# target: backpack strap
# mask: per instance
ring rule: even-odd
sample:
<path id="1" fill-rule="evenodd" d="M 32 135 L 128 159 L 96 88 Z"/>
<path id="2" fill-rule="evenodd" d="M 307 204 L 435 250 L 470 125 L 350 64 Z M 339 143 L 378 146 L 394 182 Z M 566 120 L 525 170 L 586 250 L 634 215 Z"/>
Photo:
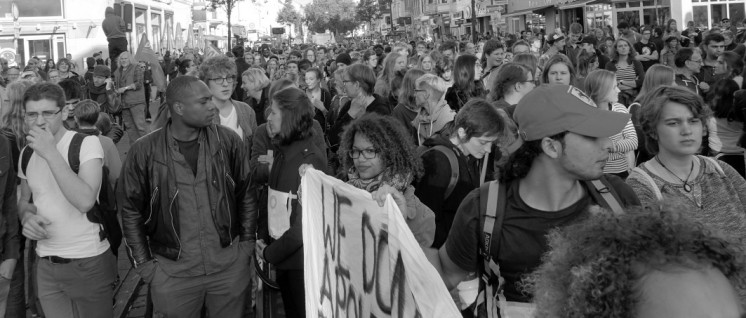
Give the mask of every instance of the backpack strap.
<path id="1" fill-rule="evenodd" d="M 643 177 L 650 185 L 651 189 L 654 193 L 658 201 L 662 199 L 662 194 L 659 188 L 652 177 L 643 169 L 639 167 L 635 167 L 632 171 L 637 173 L 643 176 Z M 647 165 L 647 163 L 643 163 L 647 169 L 650 169 L 650 165 Z"/>
<path id="2" fill-rule="evenodd" d="M 68 153 L 68 159 L 69 165 L 74 173 L 77 174 L 79 173 L 80 163 L 80 152 L 84 138 L 88 136 L 81 133 L 75 133 L 69 146 Z"/>
<path id="3" fill-rule="evenodd" d="M 501 317 L 500 309 L 506 306 L 498 306 L 495 301 L 502 303 L 506 302 L 502 294 L 502 289 L 504 285 L 504 280 L 501 276 L 499 266 L 491 256 L 491 252 L 494 246 L 499 245 L 499 240 L 504 218 L 504 212 L 507 205 L 506 198 L 506 190 L 504 184 L 502 188 L 498 181 L 491 181 L 480 186 L 480 213 L 484 211 L 484 220 L 482 236 L 484 247 L 480 252 L 483 263 L 483 267 L 479 269 L 478 275 L 480 280 L 480 289 L 475 308 L 477 311 L 482 304 L 487 313 L 487 317 Z"/>
<path id="4" fill-rule="evenodd" d="M 623 214 L 624 210 L 619 202 L 619 200 L 614 193 L 610 184 L 606 178 L 602 176 L 601 178 L 594 180 L 588 181 L 593 187 L 596 191 L 591 191 L 591 195 L 593 196 L 597 203 L 610 209 L 614 214 L 619 215 Z"/>
<path id="5" fill-rule="evenodd" d="M 34 150 L 28 146 L 27 146 L 22 149 L 21 163 L 21 171 L 22 171 L 25 176 L 26 174 L 26 170 L 29 163 L 30 159 L 34 152 Z"/>
<path id="6" fill-rule="evenodd" d="M 723 171 L 722 167 L 717 160 L 711 157 L 705 156 L 696 156 L 699 157 L 706 159 L 704 160 L 706 161 L 714 166 L 719 173 L 721 177 L 724 176 L 725 176 L 724 169 Z"/>
<path id="7" fill-rule="evenodd" d="M 444 194 L 444 200 L 450 197 L 456 186 L 458 181 L 460 172 L 459 169 L 458 160 L 453 150 L 443 145 L 436 145 L 423 152 L 423 154 L 429 151 L 433 150 L 438 151 L 444 154 L 447 158 L 449 162 L 451 171 L 449 183 Z"/>

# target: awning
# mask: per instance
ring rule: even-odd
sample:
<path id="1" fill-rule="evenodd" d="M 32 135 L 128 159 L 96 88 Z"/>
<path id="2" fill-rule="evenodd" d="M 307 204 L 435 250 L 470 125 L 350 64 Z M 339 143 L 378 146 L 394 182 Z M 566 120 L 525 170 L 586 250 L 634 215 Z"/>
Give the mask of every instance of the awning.
<path id="1" fill-rule="evenodd" d="M 508 13 L 503 15 L 503 17 L 508 17 L 517 16 L 521 15 L 534 13 L 534 12 L 543 10 L 547 8 L 554 7 L 554 5 L 546 5 L 548 6 L 544 6 L 533 8 L 527 9 L 511 12 Z"/>
<path id="2" fill-rule="evenodd" d="M 566 4 L 558 5 L 558 9 L 563 10 L 576 8 L 580 7 L 584 7 L 586 5 L 590 2 L 594 1 L 596 0 L 577 0 L 579 1 L 574 1 Z"/>

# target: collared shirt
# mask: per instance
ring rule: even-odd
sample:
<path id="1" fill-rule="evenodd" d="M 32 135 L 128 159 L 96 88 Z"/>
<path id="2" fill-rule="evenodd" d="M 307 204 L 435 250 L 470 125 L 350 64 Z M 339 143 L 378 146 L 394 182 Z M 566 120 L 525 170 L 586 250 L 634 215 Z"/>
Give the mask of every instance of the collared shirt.
<path id="1" fill-rule="evenodd" d="M 220 240 L 214 220 L 208 193 L 208 184 L 206 167 L 211 166 L 207 163 L 208 157 L 208 152 L 204 132 L 198 136 L 199 150 L 197 169 L 195 174 L 179 148 L 179 142 L 169 134 L 169 148 L 174 167 L 174 175 L 177 186 L 176 201 L 178 205 L 180 229 L 178 235 L 179 242 L 181 246 L 180 257 L 176 262 L 163 257 L 158 258 L 162 268 L 168 275 L 176 277 L 191 277 L 214 274 L 227 268 L 237 259 L 238 251 L 238 238 L 229 246 L 225 248 L 221 247 Z"/>

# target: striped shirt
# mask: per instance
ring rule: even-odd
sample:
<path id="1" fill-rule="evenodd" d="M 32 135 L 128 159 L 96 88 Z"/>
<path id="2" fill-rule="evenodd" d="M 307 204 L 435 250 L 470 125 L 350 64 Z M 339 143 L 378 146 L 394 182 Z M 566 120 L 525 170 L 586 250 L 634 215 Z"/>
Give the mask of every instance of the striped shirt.
<path id="1" fill-rule="evenodd" d="M 610 137 L 613 147 L 609 155 L 606 165 L 604 169 L 604 173 L 621 173 L 629 170 L 629 168 L 625 154 L 630 151 L 634 151 L 638 146 L 637 136 L 631 120 L 630 119 L 621 132 Z M 627 108 L 622 104 L 613 102 L 611 110 L 617 112 L 628 113 Z"/>
<path id="2" fill-rule="evenodd" d="M 617 65 L 616 75 L 618 81 L 635 81 L 637 76 L 636 75 L 634 67 L 632 64 L 627 64 L 627 66 L 622 68 L 618 63 Z"/>

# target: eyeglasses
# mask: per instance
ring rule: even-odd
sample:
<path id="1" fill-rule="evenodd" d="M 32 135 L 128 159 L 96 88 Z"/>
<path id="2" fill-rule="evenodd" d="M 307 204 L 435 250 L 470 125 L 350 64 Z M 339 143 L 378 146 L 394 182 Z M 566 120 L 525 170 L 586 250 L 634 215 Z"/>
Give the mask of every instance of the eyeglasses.
<path id="1" fill-rule="evenodd" d="M 222 84 L 226 82 L 230 84 L 234 83 L 236 76 L 231 76 L 227 77 L 211 78 L 210 78 L 207 80 L 213 81 L 218 84 Z"/>
<path id="2" fill-rule="evenodd" d="M 31 121 L 37 120 L 40 114 L 45 119 L 52 119 L 63 110 L 61 109 L 60 109 L 56 111 L 44 111 L 40 113 L 25 113 L 24 116 L 26 120 Z"/>
<path id="3" fill-rule="evenodd" d="M 692 59 L 688 60 L 695 63 L 701 64 L 703 61 L 702 59 L 698 60 L 690 60 Z"/>
<path id="4" fill-rule="evenodd" d="M 361 154 L 366 159 L 371 159 L 375 158 L 377 154 L 377 150 L 376 150 L 372 148 L 367 148 L 362 150 L 356 149 L 353 148 L 349 153 L 350 158 L 354 159 L 358 159 L 359 158 Z"/>

